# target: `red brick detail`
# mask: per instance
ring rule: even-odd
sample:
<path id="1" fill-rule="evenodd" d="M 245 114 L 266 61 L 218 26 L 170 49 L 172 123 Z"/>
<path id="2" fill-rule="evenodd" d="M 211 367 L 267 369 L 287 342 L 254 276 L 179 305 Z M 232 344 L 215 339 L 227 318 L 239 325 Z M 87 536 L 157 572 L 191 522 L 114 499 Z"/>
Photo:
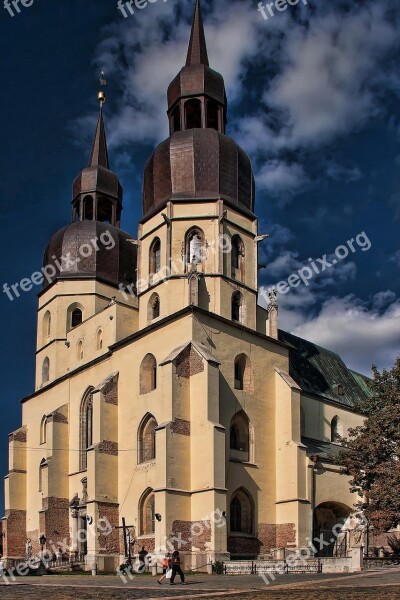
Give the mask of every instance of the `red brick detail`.
<path id="1" fill-rule="evenodd" d="M 190 436 L 191 430 L 190 422 L 188 421 L 177 418 L 175 419 L 170 424 L 170 429 L 173 433 L 182 434 L 180 435 Z"/>
<path id="2" fill-rule="evenodd" d="M 9 442 L 14 441 L 19 442 L 26 443 L 27 439 L 27 432 L 25 428 L 21 428 L 21 429 L 15 431 L 10 434 L 9 435 Z"/>
<path id="3" fill-rule="evenodd" d="M 27 537 L 26 534 L 26 511 L 22 510 L 7 510 L 5 516 L 5 520 L 3 524 L 5 536 L 3 540 L 3 545 L 4 555 L 9 558 L 20 558 L 25 557 L 25 546 Z"/>
<path id="4" fill-rule="evenodd" d="M 295 524 L 291 523 L 281 524 L 270 524 L 260 523 L 258 529 L 258 535 L 261 545 L 261 552 L 263 553 L 268 551 L 272 548 L 285 548 L 289 546 L 294 546 L 296 543 L 296 535 Z"/>
<path id="5" fill-rule="evenodd" d="M 189 378 L 192 376 L 204 371 L 204 363 L 202 357 L 193 349 L 192 345 L 188 345 L 178 356 L 175 361 L 176 369 L 176 373 L 178 377 Z"/>
<path id="6" fill-rule="evenodd" d="M 42 498 L 42 510 L 39 514 L 39 535 L 43 534 L 47 537 L 46 545 L 46 549 L 53 550 L 53 547 L 57 548 L 61 544 L 64 546 L 70 546 L 71 542 L 69 528 L 69 500 L 65 498 L 47 497 L 49 498 Z M 32 543 L 35 541 L 32 538 Z"/>
<path id="7" fill-rule="evenodd" d="M 97 447 L 99 452 L 105 454 L 116 456 L 118 455 L 118 443 L 107 440 L 104 440 L 98 444 Z"/>
<path id="8" fill-rule="evenodd" d="M 105 403 L 107 403 L 112 404 L 117 406 L 118 404 L 118 382 L 113 380 L 106 385 L 103 392 L 104 394 L 104 399 Z"/>
<path id="9" fill-rule="evenodd" d="M 172 529 L 173 535 L 170 539 L 174 546 L 174 548 L 180 551 L 192 551 L 193 548 L 203 551 L 207 550 L 207 546 L 211 545 L 211 524 L 209 520 L 205 521 L 187 521 L 175 520 L 172 525 Z"/>
<path id="10" fill-rule="evenodd" d="M 149 553 L 151 553 L 155 551 L 155 538 L 141 538 L 137 540 L 137 546 L 140 550 L 139 551 L 143 548 Z"/>
<path id="11" fill-rule="evenodd" d="M 50 422 L 68 424 L 68 420 L 66 416 L 60 412 L 59 411 L 55 411 L 47 417 L 47 421 Z"/>
<path id="12" fill-rule="evenodd" d="M 234 535 L 228 537 L 228 552 L 233 554 L 250 555 L 256 555 L 260 554 L 260 550 L 261 544 L 257 538 L 252 537 L 232 536 Z"/>
<path id="13" fill-rule="evenodd" d="M 97 528 L 97 538 L 99 545 L 99 554 L 106 555 L 120 554 L 121 550 L 120 545 L 120 530 L 116 529 L 119 525 L 119 507 L 117 504 L 105 503 L 98 502 L 98 510 L 99 520 Z M 110 525 L 112 528 L 111 532 L 108 530 Z"/>

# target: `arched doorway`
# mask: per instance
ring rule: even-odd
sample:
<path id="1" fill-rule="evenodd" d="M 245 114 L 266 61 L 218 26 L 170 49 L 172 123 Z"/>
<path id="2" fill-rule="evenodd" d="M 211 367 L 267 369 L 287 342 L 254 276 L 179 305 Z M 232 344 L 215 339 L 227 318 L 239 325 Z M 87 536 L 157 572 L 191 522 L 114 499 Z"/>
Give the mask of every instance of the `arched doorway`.
<path id="1" fill-rule="evenodd" d="M 334 556 L 342 545 L 346 546 L 346 535 L 341 531 L 352 510 L 347 505 L 332 501 L 333 502 L 324 502 L 320 504 L 315 508 L 313 518 L 313 542 L 319 556 Z"/>

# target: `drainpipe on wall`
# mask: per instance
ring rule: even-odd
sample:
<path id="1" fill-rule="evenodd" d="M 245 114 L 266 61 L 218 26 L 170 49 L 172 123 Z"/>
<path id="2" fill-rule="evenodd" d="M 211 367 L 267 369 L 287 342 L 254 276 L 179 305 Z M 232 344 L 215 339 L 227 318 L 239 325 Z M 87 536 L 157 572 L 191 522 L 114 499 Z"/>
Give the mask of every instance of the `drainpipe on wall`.
<path id="1" fill-rule="evenodd" d="M 317 476 L 317 464 L 319 461 L 319 455 L 314 455 L 310 457 L 313 464 L 312 469 L 312 474 L 311 497 L 311 524 L 310 522 L 311 544 L 313 548 L 315 535 L 314 526 L 314 514 L 316 506 L 316 486 Z"/>

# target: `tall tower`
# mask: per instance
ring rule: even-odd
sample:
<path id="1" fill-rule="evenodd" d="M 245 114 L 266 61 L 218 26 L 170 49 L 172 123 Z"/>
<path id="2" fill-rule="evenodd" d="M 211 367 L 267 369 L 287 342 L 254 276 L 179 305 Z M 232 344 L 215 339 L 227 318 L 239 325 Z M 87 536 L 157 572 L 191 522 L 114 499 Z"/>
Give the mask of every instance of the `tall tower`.
<path id="1" fill-rule="evenodd" d="M 156 320 L 190 305 L 195 305 L 254 329 L 256 325 L 257 275 L 257 222 L 254 212 L 254 180 L 250 160 L 246 154 L 225 132 L 227 117 L 227 102 L 223 77 L 210 68 L 199 0 L 196 4 L 186 63 L 168 88 L 168 112 L 170 137 L 159 145 L 145 166 L 143 193 L 143 218 L 139 226 L 140 254 L 138 265 L 139 324 L 142 329 Z"/>
<path id="2" fill-rule="evenodd" d="M 120 229 L 123 192 L 117 175 L 110 170 L 101 100 L 100 112 L 88 165 L 73 182 L 72 223 L 53 234 L 44 254 L 43 263 L 45 274 L 43 289 L 39 297 L 36 364 L 36 390 L 80 366 L 86 361 L 92 359 L 95 352 L 106 351 L 108 345 L 99 338 L 105 337 L 110 344 L 117 341 L 118 335 L 101 327 L 97 333 L 98 340 L 82 337 L 80 325 L 108 306 L 112 300 L 116 305 L 116 310 L 128 314 L 125 321 L 130 320 L 132 331 L 137 320 L 136 311 L 137 301 L 134 295 L 121 294 L 120 285 L 134 289 L 136 282 L 137 249 L 130 235 Z M 109 328 L 116 324 L 110 323 Z"/>

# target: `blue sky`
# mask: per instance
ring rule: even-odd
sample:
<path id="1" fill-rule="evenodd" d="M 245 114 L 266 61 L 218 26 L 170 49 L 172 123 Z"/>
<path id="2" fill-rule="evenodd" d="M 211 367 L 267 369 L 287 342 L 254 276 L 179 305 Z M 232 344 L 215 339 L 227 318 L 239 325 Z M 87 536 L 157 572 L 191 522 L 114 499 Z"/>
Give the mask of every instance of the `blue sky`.
<path id="1" fill-rule="evenodd" d="M 262 286 L 269 287 L 309 264 L 308 258 L 330 257 L 336 248 L 364 231 L 371 243 L 369 251 L 358 250 L 323 274 L 279 297 L 281 327 L 339 352 L 351 367 L 368 374 L 371 363 L 390 368 L 400 348 L 400 244 L 400 84 L 399 37 L 400 5 L 394 0 L 351 2 L 315 0 L 289 8 L 264 21 L 254 0 L 202 0 L 211 67 L 224 74 L 229 98 L 228 131 L 243 147 L 252 159 L 257 185 L 256 211 L 260 219 L 260 232 L 271 235 L 262 245 L 261 261 L 268 267 L 260 272 Z M 51 234 L 69 222 L 72 180 L 87 163 L 97 112 L 98 71 L 103 67 L 108 81 L 105 114 L 111 164 L 124 186 L 123 228 L 134 235 L 141 212 L 141 182 L 143 167 L 154 146 L 167 136 L 166 87 L 185 62 L 193 0 L 158 0 L 125 20 L 113 0 L 55 2 L 36 0 L 12 18 L 0 4 L 1 117 L 2 176 L 0 180 L 1 288 L 29 276 L 41 266 L 42 255 Z M 0 471 L 6 473 L 7 434 L 20 425 L 20 399 L 33 391 L 37 298 L 34 290 L 11 302 L 4 293 L 0 293 L 2 344 L 1 378 Z"/>

